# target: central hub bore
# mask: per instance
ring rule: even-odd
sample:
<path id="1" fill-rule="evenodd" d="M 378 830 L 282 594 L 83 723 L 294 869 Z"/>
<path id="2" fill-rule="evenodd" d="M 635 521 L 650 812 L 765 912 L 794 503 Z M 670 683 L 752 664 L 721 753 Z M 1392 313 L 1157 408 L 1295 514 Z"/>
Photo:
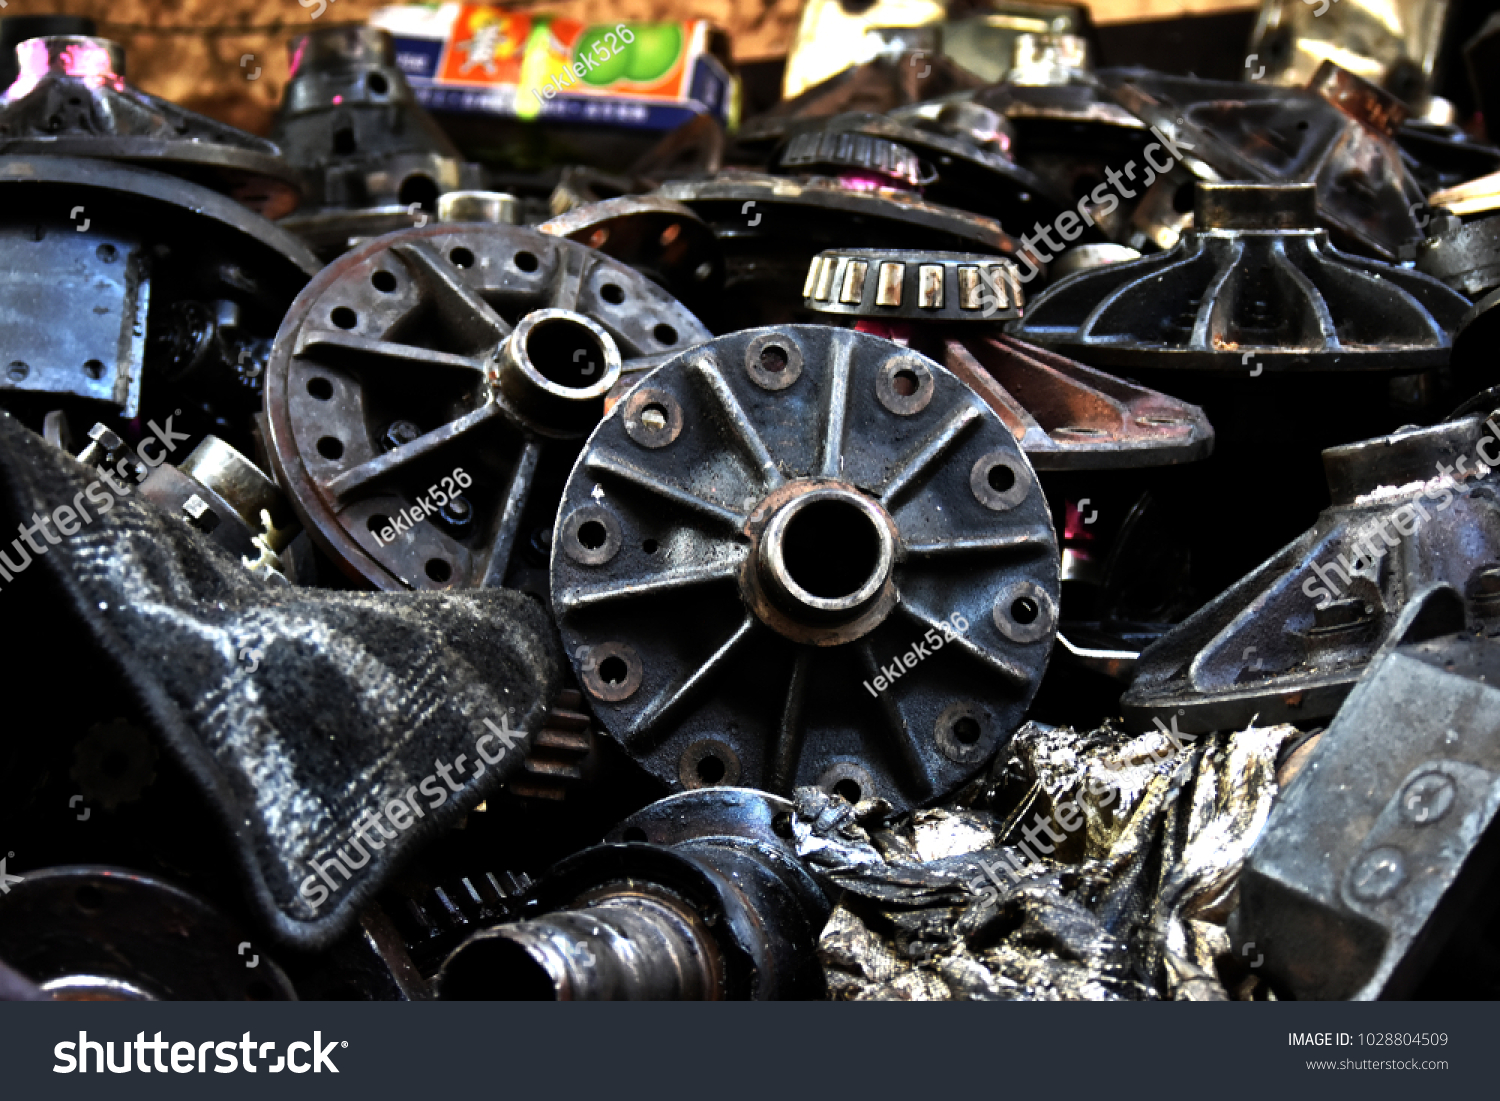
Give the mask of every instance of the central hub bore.
<path id="1" fill-rule="evenodd" d="M 895 542 L 887 518 L 877 504 L 852 489 L 825 485 L 794 496 L 773 513 L 757 548 L 756 567 L 763 590 L 778 609 L 794 621 L 811 626 L 831 626 L 854 621 L 874 608 L 887 589 L 895 557 Z"/>
<path id="2" fill-rule="evenodd" d="M 604 413 L 604 397 L 621 375 L 621 356 L 611 335 L 590 318 L 572 311 L 548 308 L 527 314 L 498 350 L 495 378 L 500 392 L 518 412 L 545 430 L 566 434 L 590 431 Z"/>

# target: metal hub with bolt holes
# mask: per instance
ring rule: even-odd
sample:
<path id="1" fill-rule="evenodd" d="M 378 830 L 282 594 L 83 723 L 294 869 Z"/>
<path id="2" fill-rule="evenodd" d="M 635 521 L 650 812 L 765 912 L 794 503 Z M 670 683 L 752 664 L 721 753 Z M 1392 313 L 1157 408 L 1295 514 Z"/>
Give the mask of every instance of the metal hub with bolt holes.
<path id="1" fill-rule="evenodd" d="M 717 293 L 722 287 L 725 269 L 722 252 L 712 229 L 684 204 L 652 195 L 630 195 L 578 206 L 539 225 L 538 230 L 588 245 L 635 268 L 687 303 L 707 294 Z"/>
<path id="2" fill-rule="evenodd" d="M 809 783 L 856 799 L 880 796 L 903 808 L 938 798 L 961 783 L 1001 746 L 1017 726 L 1045 668 L 1056 627 L 1060 571 L 1055 533 L 1032 467 L 1004 425 L 982 400 L 937 363 L 877 336 L 817 326 L 786 326 L 731 334 L 690 350 L 653 373 L 599 425 L 577 463 L 563 499 L 552 550 L 552 604 L 584 691 L 606 730 L 653 773 L 679 790 L 726 783 L 785 793 Z"/>
<path id="3" fill-rule="evenodd" d="M 274 467 L 308 533 L 353 577 L 385 590 L 504 584 L 518 540 L 529 548 L 541 532 L 536 568 L 544 584 L 545 549 L 563 482 L 581 443 L 604 412 L 604 398 L 625 365 L 695 344 L 710 335 L 692 314 L 642 275 L 585 246 L 516 226 L 460 224 L 414 229 L 370 242 L 326 268 L 296 301 L 276 339 L 267 373 L 266 407 Z"/>

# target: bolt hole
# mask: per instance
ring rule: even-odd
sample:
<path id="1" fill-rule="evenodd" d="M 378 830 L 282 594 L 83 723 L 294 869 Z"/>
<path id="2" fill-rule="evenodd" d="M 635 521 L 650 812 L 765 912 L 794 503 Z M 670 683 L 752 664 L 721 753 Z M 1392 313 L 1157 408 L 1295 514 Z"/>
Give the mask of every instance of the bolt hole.
<path id="1" fill-rule="evenodd" d="M 665 406 L 659 403 L 649 403 L 641 410 L 640 417 L 641 424 L 650 432 L 659 432 L 664 430 L 669 422 L 668 412 Z"/>
<path id="2" fill-rule="evenodd" d="M 952 731 L 955 739 L 963 745 L 974 745 L 979 741 L 982 731 L 980 725 L 974 718 L 967 716 L 959 717 L 953 724 Z"/>
<path id="3" fill-rule="evenodd" d="M 599 663 L 598 670 L 600 679 L 606 684 L 612 686 L 617 686 L 624 683 L 628 674 L 628 665 L 622 657 L 611 655 Z"/>
<path id="4" fill-rule="evenodd" d="M 92 914 L 101 912 L 105 906 L 105 899 L 102 891 L 96 886 L 92 884 L 86 884 L 79 887 L 75 893 L 75 900 L 79 908 L 86 913 Z"/>
<path id="5" fill-rule="evenodd" d="M 426 175 L 418 173 L 407 177 L 403 180 L 398 191 L 398 202 L 403 206 L 409 208 L 414 204 L 427 211 L 434 211 L 439 194 L 439 188 L 435 181 Z"/>
<path id="6" fill-rule="evenodd" d="M 329 400 L 333 397 L 334 389 L 332 384 L 328 379 L 321 377 L 314 377 L 309 379 L 306 385 L 307 393 L 317 400 Z"/>
<path id="7" fill-rule="evenodd" d="M 1016 479 L 1014 471 L 1007 465 L 997 463 L 987 472 L 986 479 L 991 489 L 999 493 L 1004 493 L 1012 489 L 1015 484 Z"/>
<path id="8" fill-rule="evenodd" d="M 900 396 L 908 397 L 916 393 L 920 385 L 920 379 L 916 372 L 910 369 L 903 368 L 894 374 L 892 383 L 894 391 Z"/>
<path id="9" fill-rule="evenodd" d="M 622 288 L 615 284 L 611 283 L 606 283 L 601 288 L 600 294 L 605 301 L 613 305 L 618 305 L 624 302 L 626 296 Z"/>
<path id="10" fill-rule="evenodd" d="M 390 272 L 382 270 L 374 273 L 371 278 L 372 285 L 378 290 L 384 293 L 395 292 L 397 285 L 396 277 Z"/>
<path id="11" fill-rule="evenodd" d="M 101 244 L 96 250 L 96 255 L 101 262 L 108 263 L 112 263 L 118 258 L 118 251 L 113 245 L 107 244 Z"/>
<path id="12" fill-rule="evenodd" d="M 862 790 L 859 784 L 852 779 L 844 778 L 833 785 L 833 793 L 839 795 L 852 804 L 856 804 L 861 800 Z"/>
<path id="13" fill-rule="evenodd" d="M 454 265 L 461 269 L 471 268 L 475 261 L 474 254 L 468 248 L 458 247 L 450 251 L 449 258 Z"/>
<path id="14" fill-rule="evenodd" d="M 367 521 L 367 528 L 373 534 L 377 534 L 389 526 L 391 522 L 388 516 L 381 514 L 376 514 L 369 517 Z"/>
<path id="15" fill-rule="evenodd" d="M 622 839 L 627 842 L 646 842 L 648 837 L 645 831 L 639 827 L 628 827 L 622 833 Z"/>
<path id="16" fill-rule="evenodd" d="M 700 759 L 696 766 L 697 776 L 706 784 L 711 785 L 719 783 L 724 777 L 726 773 L 724 761 L 717 756 L 710 754 Z"/>
<path id="17" fill-rule="evenodd" d="M 658 342 L 664 345 L 674 345 L 678 340 L 678 332 L 671 326 L 664 323 L 655 326 L 653 334 Z"/>
<path id="18" fill-rule="evenodd" d="M 452 575 L 452 569 L 449 563 L 442 559 L 434 558 L 428 560 L 425 565 L 425 574 L 434 582 L 440 584 L 448 582 Z"/>
<path id="19" fill-rule="evenodd" d="M 539 266 L 538 258 L 532 253 L 525 251 L 521 251 L 516 254 L 514 258 L 514 263 L 517 268 L 524 272 L 535 272 Z"/>
<path id="20" fill-rule="evenodd" d="M 96 380 L 102 378 L 105 372 L 105 367 L 103 363 L 96 359 L 90 359 L 83 364 L 83 368 L 88 377 Z"/>
<path id="21" fill-rule="evenodd" d="M 341 458 L 344 452 L 344 446 L 338 438 L 330 436 L 323 436 L 317 442 L 317 449 L 320 455 L 329 460 L 336 460 Z"/>
<path id="22" fill-rule="evenodd" d="M 760 364 L 763 370 L 773 374 L 778 374 L 785 370 L 789 362 L 786 350 L 776 345 L 768 345 L 760 352 Z"/>
<path id="23" fill-rule="evenodd" d="M 330 317 L 333 323 L 341 329 L 350 330 L 357 325 L 358 317 L 355 311 L 347 307 L 338 307 L 331 312 Z"/>
<path id="24" fill-rule="evenodd" d="M 366 79 L 367 88 L 372 92 L 378 95 L 383 95 L 387 93 L 389 89 L 389 85 L 385 75 L 378 73 L 371 73 Z"/>
<path id="25" fill-rule="evenodd" d="M 1023 625 L 1028 625 L 1036 621 L 1040 613 L 1040 607 L 1036 601 L 1028 597 L 1019 597 L 1010 606 L 1010 617 L 1016 622 Z"/>
<path id="26" fill-rule="evenodd" d="M 649 555 L 654 555 L 659 550 L 659 545 L 657 541 L 653 539 L 648 539 L 643 542 L 642 546 L 643 552 Z"/>
<path id="27" fill-rule="evenodd" d="M 10 380 L 16 382 L 23 381 L 29 374 L 29 366 L 25 363 L 21 361 L 14 361 L 9 364 L 7 373 Z"/>
<path id="28" fill-rule="evenodd" d="M 607 542 L 607 530 L 604 524 L 598 520 L 588 520 L 579 526 L 577 532 L 577 540 L 587 550 L 597 550 Z"/>
<path id="29" fill-rule="evenodd" d="M 783 811 L 775 815 L 772 820 L 772 830 L 778 836 L 786 840 L 791 840 L 794 836 L 792 813 Z"/>
<path id="30" fill-rule="evenodd" d="M 345 157 L 354 154 L 356 147 L 356 141 L 353 129 L 348 127 L 343 127 L 336 130 L 333 135 L 333 150 L 336 156 Z"/>
<path id="31" fill-rule="evenodd" d="M 122 751 L 117 749 L 108 751 L 101 762 L 101 768 L 105 775 L 115 779 L 125 775 L 130 763 L 128 755 Z"/>

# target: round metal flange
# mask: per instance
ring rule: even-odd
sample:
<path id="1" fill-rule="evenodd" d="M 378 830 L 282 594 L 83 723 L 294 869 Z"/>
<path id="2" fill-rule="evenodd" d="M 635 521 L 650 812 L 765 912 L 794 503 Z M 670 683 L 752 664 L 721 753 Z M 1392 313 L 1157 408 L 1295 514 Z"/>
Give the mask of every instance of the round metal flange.
<path id="1" fill-rule="evenodd" d="M 590 246 L 642 272 L 679 298 L 689 301 L 721 289 L 725 272 L 722 252 L 712 229 L 686 205 L 658 196 L 622 196 L 576 207 L 537 226 L 538 230 Z"/>
<path id="2" fill-rule="evenodd" d="M 97 866 L 60 866 L 25 872 L 0 898 L 0 957 L 59 1001 L 191 1000 L 196 1001 L 296 1000 L 296 994 L 284 973 L 253 938 L 202 899 L 166 882 L 127 869 Z"/>
<path id="3" fill-rule="evenodd" d="M 298 172 L 283 159 L 276 144 L 130 87 L 124 80 L 125 54 L 120 45 L 100 37 L 62 36 L 29 39 L 16 45 L 20 73 L 0 103 L 0 156 L 49 155 L 91 157 L 128 162 L 176 175 L 228 195 L 266 217 L 279 218 L 295 209 L 301 198 Z"/>
<path id="4" fill-rule="evenodd" d="M 519 532 L 552 527 L 557 494 L 582 440 L 604 412 L 606 394 L 633 359 L 665 356 L 709 336 L 695 317 L 648 279 L 592 249 L 528 229 L 501 225 L 454 224 L 404 231 L 368 243 L 326 268 L 293 305 L 279 333 L 268 365 L 266 404 L 273 464 L 309 534 L 353 576 L 382 589 L 501 585 Z"/>
<path id="5" fill-rule="evenodd" d="M 813 130 L 793 135 L 780 152 L 777 162 L 780 168 L 791 173 L 857 173 L 879 178 L 909 187 L 917 187 L 931 182 L 932 174 L 912 151 L 893 141 L 858 133 Z"/>
<path id="6" fill-rule="evenodd" d="M 1029 303 L 1026 319 L 1009 330 L 1022 339 L 1074 355 L 1089 365 L 1234 371 L 1327 370 L 1413 371 L 1447 365 L 1451 336 L 1469 306 L 1463 297 L 1434 279 L 1409 270 L 1347 254 L 1329 244 L 1326 231 L 1316 228 L 1313 185 L 1197 184 L 1196 226 L 1168 253 L 1082 272 L 1048 289 Z"/>
<path id="7" fill-rule="evenodd" d="M 1011 321 L 1023 315 L 1024 298 L 1017 270 L 1012 262 L 981 254 L 911 250 L 833 249 L 820 253 L 810 265 L 803 291 L 803 307 L 816 312 L 871 318 L 899 318 L 921 321 Z"/>
<path id="8" fill-rule="evenodd" d="M 929 801 L 959 784 L 1014 731 L 1045 667 L 1055 626 L 1059 575 L 1056 536 L 1030 464 L 996 414 L 954 376 L 931 360 L 873 335 L 819 326 L 784 326 L 736 333 L 690 349 L 653 372 L 648 383 L 660 406 L 669 398 L 682 426 L 668 443 L 637 438 L 624 402 L 599 424 L 574 469 L 562 502 L 552 557 L 553 605 L 568 649 L 598 718 L 614 738 L 661 780 L 680 788 L 736 771 L 741 784 L 787 794 L 801 784 L 857 784 L 859 799 L 878 795 L 901 807 Z M 959 703 L 974 723 L 955 736 L 942 716 Z"/>

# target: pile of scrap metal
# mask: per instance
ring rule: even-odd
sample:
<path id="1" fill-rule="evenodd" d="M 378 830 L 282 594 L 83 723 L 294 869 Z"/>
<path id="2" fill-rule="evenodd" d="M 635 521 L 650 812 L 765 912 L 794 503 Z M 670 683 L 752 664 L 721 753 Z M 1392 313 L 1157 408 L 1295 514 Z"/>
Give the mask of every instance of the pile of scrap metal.
<path id="1" fill-rule="evenodd" d="M 1316 24 L 1301 6 L 1268 0 L 1254 39 L 1268 63 L 1242 83 L 1103 67 L 1081 8 L 999 3 L 963 18 L 887 27 L 884 7 L 809 0 L 780 105 L 726 132 L 712 102 L 611 133 L 595 163 L 559 161 L 611 127 L 610 81 L 647 82 L 673 58 L 713 76 L 716 39 L 695 22 L 506 37 L 503 11 L 430 37 L 426 8 L 299 34 L 273 138 L 246 134 L 131 87 L 122 49 L 76 19 L 0 20 L 18 61 L 0 104 L 0 232 L 0 604 L 28 640 L 11 661 L 13 719 L 0 743 L 0 998 L 1259 999 L 1491 995 L 1500 873 L 1500 388 L 1489 390 L 1500 303 L 1500 153 L 1435 93 L 1445 4 L 1409 4 L 1362 38 L 1363 0 Z M 456 35 L 471 67 L 503 79 L 502 48 L 564 50 L 544 92 L 531 60 L 490 100 L 443 84 Z M 1468 41 L 1476 104 L 1496 102 L 1495 21 Z"/>

